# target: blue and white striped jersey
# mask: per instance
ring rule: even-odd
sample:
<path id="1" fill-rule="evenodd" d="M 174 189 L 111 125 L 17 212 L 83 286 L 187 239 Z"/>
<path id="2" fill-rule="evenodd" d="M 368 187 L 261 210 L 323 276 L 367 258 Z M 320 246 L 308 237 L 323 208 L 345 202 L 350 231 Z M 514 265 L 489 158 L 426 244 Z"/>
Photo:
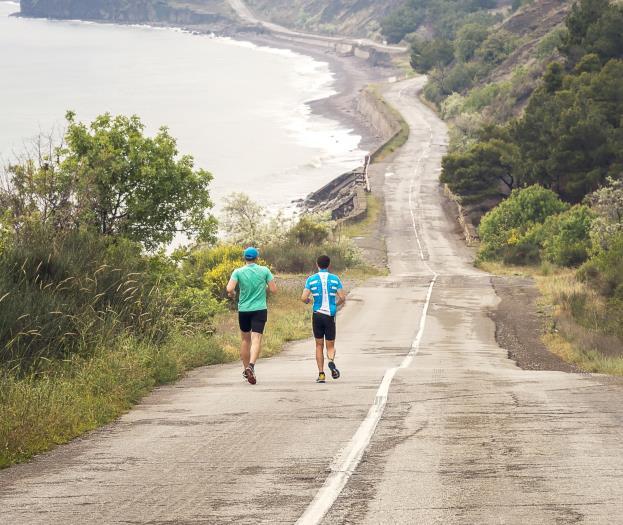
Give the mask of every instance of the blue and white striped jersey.
<path id="1" fill-rule="evenodd" d="M 338 276 L 330 273 L 326 270 L 320 270 L 318 273 L 311 276 L 306 280 L 305 288 L 310 290 L 314 299 L 313 310 L 316 313 L 322 313 L 328 315 L 335 316 L 337 312 L 337 307 L 336 303 L 337 295 L 337 291 L 343 288 L 342 283 Z"/>

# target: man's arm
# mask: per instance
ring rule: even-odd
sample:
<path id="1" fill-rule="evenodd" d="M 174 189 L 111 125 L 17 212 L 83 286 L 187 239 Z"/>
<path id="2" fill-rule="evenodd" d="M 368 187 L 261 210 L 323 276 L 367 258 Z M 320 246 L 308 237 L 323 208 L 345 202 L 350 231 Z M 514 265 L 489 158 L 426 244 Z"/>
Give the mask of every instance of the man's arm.
<path id="1" fill-rule="evenodd" d="M 226 287 L 226 289 L 227 293 L 230 298 L 235 298 L 235 289 L 237 285 L 237 280 L 236 280 L 232 277 L 229 281 Z"/>
<path id="2" fill-rule="evenodd" d="M 311 301 L 311 292 L 309 289 L 305 288 L 303 292 L 301 297 L 301 301 L 306 304 L 309 304 Z"/>
<path id="3" fill-rule="evenodd" d="M 346 295 L 344 289 L 340 289 L 336 291 L 337 298 L 336 305 L 339 306 L 345 304 L 346 300 Z"/>
<path id="4" fill-rule="evenodd" d="M 271 280 L 267 283 L 268 291 L 273 294 L 277 292 L 277 287 L 274 279 L 272 280 Z"/>

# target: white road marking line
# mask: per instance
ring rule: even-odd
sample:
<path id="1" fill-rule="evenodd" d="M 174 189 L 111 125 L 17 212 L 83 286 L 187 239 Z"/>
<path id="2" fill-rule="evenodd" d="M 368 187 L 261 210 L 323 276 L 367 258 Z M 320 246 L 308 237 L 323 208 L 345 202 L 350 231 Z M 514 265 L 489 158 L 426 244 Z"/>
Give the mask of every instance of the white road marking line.
<path id="1" fill-rule="evenodd" d="M 364 453 L 368 446 L 386 407 L 390 386 L 395 375 L 398 370 L 409 366 L 418 352 L 425 328 L 433 290 L 437 277 L 436 275 L 430 282 L 426 300 L 421 316 L 419 329 L 409 352 L 400 365 L 387 370 L 377 391 L 374 402 L 365 418 L 345 448 L 331 466 L 331 472 L 321 488 L 298 521 L 296 525 L 316 525 L 320 523 L 342 491 L 359 464 Z"/>
<path id="2" fill-rule="evenodd" d="M 331 472 L 318 492 L 303 514 L 297 521 L 296 525 L 315 525 L 319 524 L 342 492 L 348 481 L 357 468 L 383 414 L 387 401 L 390 387 L 397 370 L 409 367 L 418 352 L 424 333 L 433 291 L 438 275 L 430 266 L 426 260 L 418 232 L 412 198 L 414 179 L 412 179 L 409 194 L 409 205 L 414 233 L 419 247 L 421 259 L 433 275 L 430 282 L 417 333 L 410 350 L 399 366 L 388 369 L 385 373 L 376 394 L 374 402 L 365 418 L 345 448 L 333 461 L 331 467 Z M 414 177 L 420 168 L 425 152 L 429 153 L 432 140 L 432 128 L 429 124 L 429 141 L 420 155 L 414 171 Z"/>

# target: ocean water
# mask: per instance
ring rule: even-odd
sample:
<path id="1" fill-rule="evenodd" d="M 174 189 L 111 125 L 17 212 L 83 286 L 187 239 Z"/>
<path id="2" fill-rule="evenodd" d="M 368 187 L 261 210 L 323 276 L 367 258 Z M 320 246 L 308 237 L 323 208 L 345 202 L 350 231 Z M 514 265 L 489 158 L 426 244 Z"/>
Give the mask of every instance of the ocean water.
<path id="1" fill-rule="evenodd" d="M 360 164 L 365 153 L 358 148 L 360 137 L 336 121 L 312 114 L 307 102 L 332 95 L 334 78 L 327 64 L 293 52 L 256 46 L 250 43 L 187 33 L 179 30 L 66 21 L 35 20 L 8 16 L 20 9 L 17 3 L 0 1 L 0 160 L 9 162 L 36 135 L 62 129 L 66 110 L 75 111 L 79 120 L 87 121 L 104 112 L 140 116 L 150 133 L 165 125 L 177 139 L 180 153 L 193 155 L 197 165 L 214 173 L 212 192 L 216 205 L 230 192 L 241 191 L 271 209 L 285 207 L 342 173 Z"/>

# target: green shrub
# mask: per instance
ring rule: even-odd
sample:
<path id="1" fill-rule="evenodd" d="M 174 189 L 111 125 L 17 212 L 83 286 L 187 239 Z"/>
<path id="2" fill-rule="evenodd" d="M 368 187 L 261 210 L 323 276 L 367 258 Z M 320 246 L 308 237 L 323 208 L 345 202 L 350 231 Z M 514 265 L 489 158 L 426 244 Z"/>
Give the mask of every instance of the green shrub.
<path id="1" fill-rule="evenodd" d="M 512 34 L 504 30 L 500 30 L 488 36 L 476 50 L 475 53 L 476 58 L 489 65 L 495 65 L 499 64 L 510 55 L 517 46 L 518 42 L 517 38 Z"/>
<path id="2" fill-rule="evenodd" d="M 185 267 L 187 271 L 194 275 L 201 274 L 202 283 L 211 294 L 218 298 L 225 299 L 227 296 L 225 289 L 228 282 L 234 270 L 244 265 L 243 252 L 243 248 L 239 246 L 229 245 L 219 245 L 214 247 L 204 248 L 194 251 L 187 262 Z M 261 257 L 257 264 L 267 265 L 266 261 Z"/>
<path id="3" fill-rule="evenodd" d="M 483 217 L 479 229 L 480 237 L 482 241 L 479 256 L 484 259 L 503 259 L 510 249 L 528 253 L 532 256 L 534 245 L 538 246 L 537 230 L 532 230 L 531 235 L 524 239 L 523 237 L 538 224 L 542 224 L 548 217 L 562 212 L 568 209 L 568 205 L 560 200 L 554 192 L 537 185 L 533 185 L 527 188 L 514 190 L 509 197 Z"/>
<path id="4" fill-rule="evenodd" d="M 264 257 L 276 271 L 291 273 L 311 273 L 317 271 L 316 260 L 319 255 L 327 254 L 331 259 L 332 270 L 339 271 L 357 266 L 359 262 L 358 254 L 353 246 L 349 243 L 326 243 L 319 245 L 306 245 L 290 240 L 285 243 L 266 246 L 262 251 Z"/>
<path id="5" fill-rule="evenodd" d="M 556 52 L 563 41 L 564 29 L 561 27 L 557 27 L 551 31 L 540 40 L 536 48 L 536 54 L 537 58 L 546 58 L 552 56 Z"/>
<path id="6" fill-rule="evenodd" d="M 469 112 L 477 112 L 490 105 L 496 98 L 503 97 L 501 98 L 507 97 L 511 87 L 510 82 L 502 82 L 500 83 L 496 83 L 488 84 L 482 87 L 473 89 L 466 98 L 463 106 L 463 110 Z"/>
<path id="7" fill-rule="evenodd" d="M 586 263 L 581 267 L 578 273 L 578 277 L 583 280 L 587 281 L 595 287 L 604 295 L 608 298 L 623 302 L 623 232 L 619 232 L 612 239 L 608 248 L 597 253 Z"/>
<path id="8" fill-rule="evenodd" d="M 207 271 L 204 276 L 204 282 L 208 290 L 213 294 L 223 299 L 227 297 L 226 287 L 232 274 L 236 269 L 241 267 L 243 264 L 242 260 L 225 260 Z"/>
<path id="9" fill-rule="evenodd" d="M 548 261 L 560 266 L 576 266 L 586 261 L 591 246 L 590 231 L 595 215 L 589 208 L 583 205 L 576 205 L 567 211 L 557 215 L 548 217 L 543 225 L 543 258 Z"/>
<path id="10" fill-rule="evenodd" d="M 294 240 L 300 244 L 309 245 L 316 245 L 321 244 L 327 241 L 330 234 L 330 230 L 326 222 L 322 222 L 311 216 L 303 216 L 293 228 L 289 231 L 288 236 L 289 238 Z"/>
<path id="11" fill-rule="evenodd" d="M 442 90 L 445 95 L 449 95 L 455 92 L 462 92 L 471 87 L 476 79 L 483 75 L 486 71 L 481 64 L 471 62 L 469 63 L 457 63 L 448 71 L 444 78 L 440 83 Z"/>

